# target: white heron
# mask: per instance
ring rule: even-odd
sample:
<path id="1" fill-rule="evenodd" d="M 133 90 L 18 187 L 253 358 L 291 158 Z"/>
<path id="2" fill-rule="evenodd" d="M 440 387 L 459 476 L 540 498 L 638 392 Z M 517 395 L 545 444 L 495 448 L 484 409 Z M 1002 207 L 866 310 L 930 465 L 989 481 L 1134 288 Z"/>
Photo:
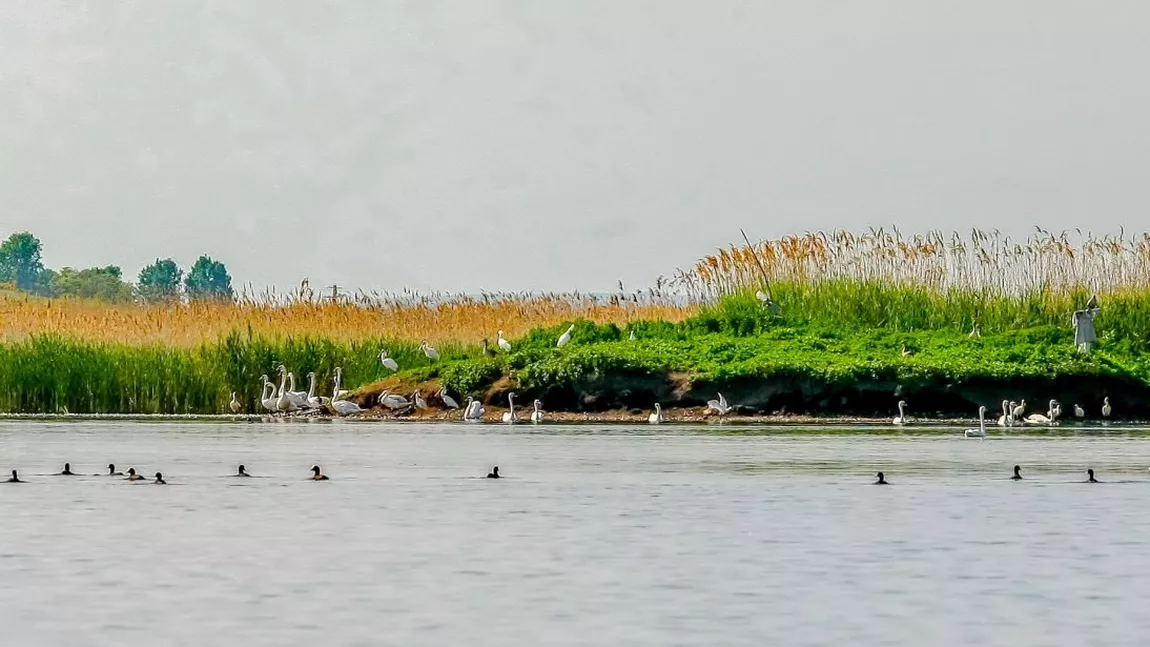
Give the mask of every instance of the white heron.
<path id="1" fill-rule="evenodd" d="M 508 393 L 509 410 L 502 415 L 502 422 L 507 423 L 513 423 L 518 422 L 519 419 L 515 412 L 514 403 L 515 392 Z"/>
<path id="2" fill-rule="evenodd" d="M 448 395 L 445 388 L 442 388 L 438 393 L 444 405 L 449 409 L 458 409 L 459 405 L 457 401 Z"/>
<path id="3" fill-rule="evenodd" d="M 1073 406 L 1075 416 L 1078 418 L 1085 418 L 1085 410 L 1079 405 L 1076 402 Z"/>
<path id="4" fill-rule="evenodd" d="M 544 412 L 541 407 L 541 402 L 539 399 L 535 399 L 533 403 L 533 411 L 530 417 L 531 422 L 536 423 L 542 422 L 544 418 Z"/>
<path id="5" fill-rule="evenodd" d="M 560 348 L 564 346 L 571 341 L 571 337 L 575 326 L 572 324 L 559 338 L 557 342 L 557 347 Z"/>
<path id="6" fill-rule="evenodd" d="M 1054 415 L 1053 410 L 1056 403 L 1054 400 L 1050 400 L 1048 411 L 1046 415 L 1036 413 L 1026 417 L 1023 421 L 1029 424 L 1049 424 L 1053 422 L 1053 417 Z"/>
<path id="7" fill-rule="evenodd" d="M 412 403 L 402 396 L 390 393 L 388 390 L 385 390 L 378 395 L 377 401 L 379 404 L 389 409 L 395 410 L 409 407 Z"/>
<path id="8" fill-rule="evenodd" d="M 665 422 L 667 419 L 663 412 L 660 404 L 655 402 L 654 408 L 655 412 L 649 415 L 648 420 L 650 424 L 659 424 Z"/>
<path id="9" fill-rule="evenodd" d="M 725 416 L 733 409 L 728 403 L 724 396 L 720 393 L 718 393 L 718 400 L 709 400 L 707 403 L 708 410 L 713 410 L 720 416 Z"/>
<path id="10" fill-rule="evenodd" d="M 229 404 L 229 407 L 233 414 L 238 414 L 242 408 L 240 403 L 237 398 L 235 390 L 231 394 L 231 400 Z"/>
<path id="11" fill-rule="evenodd" d="M 512 349 L 511 343 L 504 339 L 503 330 L 499 330 L 498 333 L 497 345 L 505 352 L 510 353 Z"/>
<path id="12" fill-rule="evenodd" d="M 1101 410 L 1103 418 L 1109 418 L 1112 413 L 1112 408 L 1109 401 L 1109 397 L 1104 397 L 1103 405 Z"/>
<path id="13" fill-rule="evenodd" d="M 906 402 L 901 400 L 898 403 L 898 407 L 899 413 L 892 421 L 893 424 L 898 425 L 903 425 L 908 423 L 910 419 L 905 414 Z"/>
<path id="14" fill-rule="evenodd" d="M 387 350 L 381 350 L 379 357 L 381 364 L 386 368 L 394 372 L 398 371 L 399 367 L 396 361 L 389 356 Z"/>
<path id="15" fill-rule="evenodd" d="M 986 437 L 985 419 L 986 407 L 984 406 L 980 406 L 979 411 L 979 429 L 968 429 L 964 431 L 964 437 Z"/>
<path id="16" fill-rule="evenodd" d="M 437 350 L 429 345 L 426 341 L 422 341 L 419 348 L 431 362 L 439 361 L 440 356 Z"/>
<path id="17" fill-rule="evenodd" d="M 1007 400 L 1002 400 L 1002 409 L 1003 415 L 998 419 L 997 424 L 1004 427 L 1009 426 L 1013 426 L 1013 418 L 1010 409 L 1010 402 Z"/>

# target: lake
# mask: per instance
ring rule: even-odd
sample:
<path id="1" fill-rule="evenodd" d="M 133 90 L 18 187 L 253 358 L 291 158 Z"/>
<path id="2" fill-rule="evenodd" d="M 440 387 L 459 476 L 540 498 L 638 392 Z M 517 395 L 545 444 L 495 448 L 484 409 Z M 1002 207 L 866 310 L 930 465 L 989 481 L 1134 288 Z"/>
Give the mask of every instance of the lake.
<path id="1" fill-rule="evenodd" d="M 883 435 L 816 428 L 438 425 L 352 422 L 280 422 L 34 421 L 0 421 L 0 469 L 18 469 L 27 483 L 0 485 L 0 622 L 7 644 L 272 645 L 989 645 L 1143 645 L 1150 630 L 1143 603 L 1150 595 L 1150 441 L 1145 431 L 1101 430 L 969 439 L 944 428 Z M 165 474 L 169 486 L 133 483 L 107 476 L 51 477 L 67 461 L 84 474 L 103 473 L 107 464 Z M 332 481 L 309 482 L 311 465 L 319 464 Z M 1103 484 L 1084 484 L 1086 467 L 1094 467 Z M 230 478 L 241 462 L 256 478 Z M 880 468 L 893 486 L 870 486 Z M 493 464 L 508 478 L 482 479 Z M 1027 480 L 1008 480 L 1016 462 Z"/>

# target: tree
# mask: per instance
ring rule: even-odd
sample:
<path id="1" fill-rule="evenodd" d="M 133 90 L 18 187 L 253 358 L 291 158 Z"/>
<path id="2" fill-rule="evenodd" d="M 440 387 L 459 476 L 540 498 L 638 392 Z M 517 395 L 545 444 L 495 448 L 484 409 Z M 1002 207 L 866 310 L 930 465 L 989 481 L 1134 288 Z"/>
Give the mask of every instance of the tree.
<path id="1" fill-rule="evenodd" d="M 231 279 L 224 264 L 213 260 L 208 255 L 204 255 L 199 258 L 188 272 L 185 282 L 185 290 L 190 298 L 232 299 L 233 295 L 233 290 L 231 286 Z"/>
<path id="2" fill-rule="evenodd" d="M 50 294 L 54 296 L 69 296 L 100 299 L 113 302 L 130 300 L 132 296 L 132 287 L 122 280 L 121 269 L 115 265 L 102 268 L 91 268 L 80 270 L 68 267 L 63 268 L 52 277 Z"/>
<path id="3" fill-rule="evenodd" d="M 7 282 L 14 282 L 17 288 L 23 290 L 33 290 L 36 286 L 40 274 L 44 269 L 41 257 L 42 246 L 40 241 L 28 231 L 12 235 L 0 245 L 0 281 Z"/>
<path id="4" fill-rule="evenodd" d="M 146 301 L 156 301 L 173 300 L 179 298 L 183 273 L 171 258 L 163 260 L 159 259 L 142 269 L 139 274 L 137 289 L 139 296 Z"/>

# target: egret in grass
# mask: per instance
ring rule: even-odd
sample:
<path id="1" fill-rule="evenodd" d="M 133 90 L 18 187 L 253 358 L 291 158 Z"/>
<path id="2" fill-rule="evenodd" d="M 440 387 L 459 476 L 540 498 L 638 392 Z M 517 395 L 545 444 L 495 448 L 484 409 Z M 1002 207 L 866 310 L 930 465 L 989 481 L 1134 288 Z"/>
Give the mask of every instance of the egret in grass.
<path id="1" fill-rule="evenodd" d="M 511 344 L 504 337 L 503 331 L 499 329 L 498 334 L 497 345 L 505 352 L 510 353 L 512 349 Z"/>
<path id="2" fill-rule="evenodd" d="M 575 327 L 573 323 L 559 338 L 557 342 L 557 347 L 560 348 L 568 344 L 571 340 L 573 331 Z"/>

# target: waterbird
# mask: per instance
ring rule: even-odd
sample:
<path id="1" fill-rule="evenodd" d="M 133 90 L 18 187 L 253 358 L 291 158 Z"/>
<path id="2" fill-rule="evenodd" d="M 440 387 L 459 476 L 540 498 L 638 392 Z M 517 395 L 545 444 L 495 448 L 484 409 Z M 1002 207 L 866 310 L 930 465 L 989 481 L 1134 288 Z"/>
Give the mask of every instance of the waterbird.
<path id="1" fill-rule="evenodd" d="M 629 334 L 629 341 L 634 341 L 636 340 L 636 336 L 634 330 L 631 330 Z"/>
<path id="2" fill-rule="evenodd" d="M 393 372 L 397 372 L 399 367 L 396 361 L 389 356 L 387 350 L 380 350 L 379 358 L 382 365 Z"/>
<path id="3" fill-rule="evenodd" d="M 1032 414 L 1024 419 L 1024 422 L 1031 424 L 1049 424 L 1053 422 L 1053 410 L 1056 403 L 1054 400 L 1050 400 L 1048 407 L 1047 415 L 1039 414 Z"/>
<path id="4" fill-rule="evenodd" d="M 877 480 L 873 485 L 890 485 L 885 479 L 884 473 L 880 471 L 877 474 Z"/>
<path id="5" fill-rule="evenodd" d="M 390 393 L 387 389 L 379 394 L 377 400 L 379 404 L 389 409 L 395 410 L 410 407 L 412 403 L 402 396 Z"/>
<path id="6" fill-rule="evenodd" d="M 109 472 L 108 473 L 109 476 L 122 476 L 125 475 L 121 472 L 117 472 L 114 464 L 109 464 L 108 467 Z"/>
<path id="7" fill-rule="evenodd" d="M 457 401 L 448 395 L 445 388 L 441 388 L 439 395 L 442 401 L 446 408 L 451 409 L 458 409 L 459 405 Z"/>
<path id="8" fill-rule="evenodd" d="M 1077 418 L 1085 418 L 1085 411 L 1079 404 L 1075 403 L 1074 406 L 1074 413 Z"/>
<path id="9" fill-rule="evenodd" d="M 5 482 L 10 483 L 23 483 L 23 481 L 18 478 L 17 470 L 11 470 L 11 477 Z"/>
<path id="10" fill-rule="evenodd" d="M 345 390 L 338 388 L 342 383 L 342 367 L 337 366 L 334 370 L 334 380 L 335 384 L 333 391 L 332 400 L 336 400 L 349 394 L 350 390 Z"/>
<path id="11" fill-rule="evenodd" d="M 904 345 L 901 349 L 901 355 L 904 357 L 908 357 L 912 355 L 913 355 L 913 351 L 909 349 Z"/>
<path id="12" fill-rule="evenodd" d="M 502 422 L 512 424 L 519 421 L 519 419 L 515 412 L 514 403 L 515 392 L 508 393 L 509 410 L 502 415 Z"/>
<path id="13" fill-rule="evenodd" d="M 261 405 L 266 410 L 270 412 L 276 412 L 277 408 L 274 385 L 270 382 L 266 374 L 260 377 L 263 383 L 261 391 Z M 271 390 L 269 393 L 269 387 Z"/>
<path id="14" fill-rule="evenodd" d="M 1108 397 L 1104 397 L 1103 404 L 1101 411 L 1103 417 L 1108 418 L 1111 416 L 1112 410 Z"/>
<path id="15" fill-rule="evenodd" d="M 533 411 L 530 417 L 531 422 L 536 423 L 542 422 L 544 418 L 544 413 L 541 407 L 541 402 L 539 399 L 535 399 L 533 403 Z"/>
<path id="16" fill-rule="evenodd" d="M 977 338 L 981 336 L 980 329 L 977 323 L 973 323 L 970 333 L 967 335 L 972 338 Z"/>
<path id="17" fill-rule="evenodd" d="M 574 329 L 574 324 L 572 324 L 559 338 L 557 342 L 557 347 L 560 348 L 564 346 L 571 341 L 572 333 Z"/>
<path id="18" fill-rule="evenodd" d="M 655 412 L 649 415 L 648 421 L 652 424 L 659 424 L 667 420 L 662 411 L 661 405 L 659 403 L 655 403 L 654 408 Z"/>
<path id="19" fill-rule="evenodd" d="M 721 393 L 717 393 L 719 399 L 715 400 L 709 400 L 707 403 L 708 410 L 713 410 L 720 416 L 726 416 L 732 409 L 725 398 Z"/>
<path id="20" fill-rule="evenodd" d="M 503 331 L 499 329 L 498 334 L 497 345 L 505 352 L 510 353 L 512 349 L 511 345 L 508 341 L 504 339 Z"/>
<path id="21" fill-rule="evenodd" d="M 1026 406 L 1026 402 L 1023 398 L 1020 403 L 1012 409 L 1012 417 L 1016 420 L 1022 419 L 1025 412 Z"/>
<path id="22" fill-rule="evenodd" d="M 440 359 L 439 353 L 425 341 L 422 341 L 419 348 L 430 361 L 434 362 Z"/>
<path id="23" fill-rule="evenodd" d="M 276 402 L 275 409 L 279 412 L 287 412 L 292 411 L 298 408 L 289 398 L 287 392 L 287 375 L 286 370 L 281 370 L 281 379 Z"/>
<path id="24" fill-rule="evenodd" d="M 238 472 L 233 476 L 240 477 L 252 477 L 248 472 L 247 474 L 245 465 L 242 464 L 238 466 Z"/>
<path id="25" fill-rule="evenodd" d="M 231 400 L 229 404 L 229 407 L 233 414 L 238 414 L 241 409 L 241 405 L 238 400 L 234 390 L 231 394 Z"/>
<path id="26" fill-rule="evenodd" d="M 491 472 L 487 474 L 486 478 L 492 479 L 496 479 L 501 478 L 499 471 L 499 466 L 494 466 Z"/>
<path id="27" fill-rule="evenodd" d="M 142 475 L 137 474 L 135 468 L 129 468 L 128 473 L 126 480 L 131 481 L 137 481 L 145 479 Z"/>
<path id="28" fill-rule="evenodd" d="M 463 419 L 470 422 L 476 422 L 481 420 L 485 410 L 479 401 L 469 396 L 467 400 L 468 403 L 465 409 Z"/>
<path id="29" fill-rule="evenodd" d="M 162 473 L 156 471 L 155 475 L 155 479 L 154 484 L 166 484 L 166 482 L 163 478 L 163 477 Z"/>
<path id="30" fill-rule="evenodd" d="M 1056 424 L 1058 420 L 1062 415 L 1062 408 L 1061 404 L 1057 401 L 1052 401 L 1053 403 L 1050 410 L 1051 414 L 1051 424 Z"/>
<path id="31" fill-rule="evenodd" d="M 307 407 L 307 392 L 296 391 L 294 373 L 287 371 L 286 367 L 282 365 L 278 368 L 282 375 L 286 376 L 287 382 L 286 389 L 281 382 L 281 393 L 286 399 L 289 404 L 289 410 L 294 410 Z M 284 410 L 280 404 L 280 411 Z"/>
<path id="32" fill-rule="evenodd" d="M 1098 483 L 1101 481 L 1096 480 L 1094 471 L 1092 468 L 1087 470 L 1088 474 L 1088 478 L 1087 483 Z"/>
<path id="33" fill-rule="evenodd" d="M 968 429 L 964 431 L 964 437 L 979 437 L 981 438 L 986 436 L 985 421 L 986 406 L 980 406 L 979 411 L 979 429 Z"/>
<path id="34" fill-rule="evenodd" d="M 331 400 L 326 397 L 316 395 L 317 386 L 316 373 L 313 371 L 308 373 L 309 383 L 309 389 L 307 395 L 307 401 L 310 407 L 318 409 Z"/>
<path id="35" fill-rule="evenodd" d="M 65 475 L 69 476 L 78 475 L 72 472 L 70 467 L 70 463 L 65 463 L 62 471 L 57 475 Z"/>
<path id="36" fill-rule="evenodd" d="M 1013 418 L 1010 409 L 1010 403 L 1006 400 L 1002 400 L 1002 409 L 1003 415 L 998 419 L 997 424 L 1004 427 L 1009 426 L 1013 426 Z"/>
<path id="37" fill-rule="evenodd" d="M 358 414 L 364 411 L 360 406 L 353 402 L 337 399 L 343 394 L 347 394 L 347 391 L 341 391 L 341 370 L 337 366 L 334 380 L 333 389 L 333 396 L 329 404 L 336 413 L 342 416 Z"/>
<path id="38" fill-rule="evenodd" d="M 419 390 L 416 390 L 412 395 L 412 401 L 417 409 L 425 409 L 429 408 L 425 398 L 423 396 Z"/>
<path id="39" fill-rule="evenodd" d="M 1011 480 L 1017 481 L 1020 480 L 1024 480 L 1020 473 L 1020 465 L 1014 465 L 1013 470 L 1013 474 Z"/>
<path id="40" fill-rule="evenodd" d="M 310 469 L 313 473 L 311 480 L 316 481 L 323 481 L 330 480 L 328 476 L 322 474 L 321 470 L 319 466 L 314 466 Z"/>
<path id="41" fill-rule="evenodd" d="M 905 414 L 906 402 L 901 400 L 897 404 L 899 413 L 892 421 L 893 424 L 898 425 L 903 425 L 909 423 L 909 418 Z"/>

